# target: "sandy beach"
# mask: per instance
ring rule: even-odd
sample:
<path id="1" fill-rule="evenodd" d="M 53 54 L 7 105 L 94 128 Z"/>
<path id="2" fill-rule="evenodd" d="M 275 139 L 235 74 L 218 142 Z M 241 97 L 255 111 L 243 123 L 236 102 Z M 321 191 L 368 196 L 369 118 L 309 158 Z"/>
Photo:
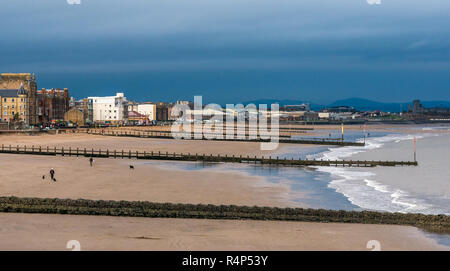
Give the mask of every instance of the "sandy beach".
<path id="1" fill-rule="evenodd" d="M 367 250 L 366 245 L 369 240 L 380 240 L 383 250 L 437 250 L 449 248 L 441 246 L 414 227 L 385 225 L 335 224 L 269 221 L 245 221 L 104 217 L 37 214 L 16 214 L 0 213 L 0 250 L 66 250 L 65 246 L 68 240 L 79 240 L 84 250 Z M 116 200 L 186 203 L 192 203 L 282 207 L 309 207 L 292 200 L 308 196 L 300 191 L 294 191 L 286 184 L 269 182 L 263 177 L 251 175 L 241 171 L 219 170 L 181 170 L 167 162 L 153 162 L 124 159 L 95 159 L 94 166 L 90 168 L 88 159 L 84 157 L 60 157 L 6 154 L 0 154 L 0 196 Z M 292 144 L 282 145 L 275 151 L 261 152 L 259 143 L 179 140 L 115 137 L 79 134 L 0 136 L 3 145 L 38 146 L 128 150 L 239 155 L 259 155 L 273 156 L 291 151 Z M 48 173 L 51 167 L 56 171 L 56 182 L 51 181 Z M 295 145 L 296 151 L 311 146 Z M 135 169 L 130 171 L 129 165 L 134 165 Z"/>
<path id="2" fill-rule="evenodd" d="M 219 220 L 171 219 L 148 218 L 106 217 L 35 214 L 16 214 L 0 213 L 0 250 L 67 250 L 66 245 L 69 240 L 76 240 L 80 242 L 81 250 L 370 250 L 366 247 L 369 240 L 376 240 L 380 242 L 382 250 L 442 250 L 449 249 L 438 245 L 433 241 L 427 238 L 416 228 L 404 226 L 321 223 Z"/>
<path id="3" fill-rule="evenodd" d="M 266 156 L 275 155 L 282 152 L 292 144 L 280 144 L 276 150 L 270 151 L 264 151 L 260 150 L 260 143 L 256 142 L 231 142 L 203 140 L 183 140 L 165 139 L 145 138 L 121 137 L 94 135 L 90 135 L 82 133 L 77 133 L 73 134 L 60 134 L 56 135 L 44 134 L 32 136 L 24 135 L 0 135 L 0 143 L 6 146 L 26 145 L 30 147 L 35 146 L 65 147 L 94 149 L 126 150 L 156 152 L 161 151 L 162 153 L 169 152 L 198 154 L 229 155 L 248 155 L 252 156 L 256 155 L 260 156 L 264 155 Z M 309 145 L 302 145 L 306 147 Z"/>
<path id="4" fill-rule="evenodd" d="M 298 206 L 289 201 L 289 190 L 286 186 L 269 183 L 262 178 L 232 172 L 188 171 L 183 171 L 160 167 L 134 160 L 120 159 L 95 159 L 93 168 L 89 166 L 89 160 L 84 157 L 49 157 L 41 156 L 0 154 L 0 196 L 7 196 L 51 198 L 91 199 L 166 202 L 179 203 L 191 203 L 248 205 L 288 207 L 289 206 Z M 56 182 L 51 181 L 49 175 L 49 169 L 54 167 Z M 130 164 L 135 166 L 134 170 L 129 169 Z M 45 174 L 45 180 L 41 179 Z"/>
<path id="5" fill-rule="evenodd" d="M 202 0 L 198 1 L 22 0 L 1 2 L 0 105 L 0 251 L 69 251 L 68 241 L 80 242 L 82 251 L 160 251 L 156 253 L 131 253 L 133 259 L 91 256 L 103 268 L 108 264 L 118 266 L 118 261 L 178 271 L 233 270 L 277 271 L 282 264 L 301 269 L 306 263 L 362 268 L 375 262 L 367 258 L 362 265 L 347 262 L 345 253 L 316 260 L 308 253 L 282 253 L 286 251 L 450 251 L 450 27 L 450 1 L 389 1 L 385 0 L 335 1 L 252 1 Z M 40 266 L 60 257 L 41 253 L 38 260 L 6 258 L 13 268 L 24 262 Z M 65 261 L 67 266 L 93 267 L 78 258 Z M 401 259 L 395 255 L 397 264 L 412 263 L 425 259 Z M 387 261 L 377 258 L 378 263 L 388 266 Z M 78 256 L 88 253 L 62 253 Z"/>

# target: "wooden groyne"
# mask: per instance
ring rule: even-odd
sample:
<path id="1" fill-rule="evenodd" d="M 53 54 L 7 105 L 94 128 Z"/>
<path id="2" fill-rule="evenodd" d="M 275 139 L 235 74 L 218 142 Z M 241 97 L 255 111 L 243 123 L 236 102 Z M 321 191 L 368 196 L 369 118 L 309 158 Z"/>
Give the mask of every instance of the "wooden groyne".
<path id="1" fill-rule="evenodd" d="M 129 129 L 113 128 L 114 129 L 110 128 L 106 130 L 113 131 L 133 131 L 147 133 L 145 132 L 162 133 L 171 133 L 171 131 L 165 130 L 154 130 L 152 129 L 146 130 L 134 128 Z M 209 133 L 202 132 L 205 134 L 217 136 L 222 134 L 224 137 L 228 134 L 226 133 L 232 133 L 235 137 L 241 131 L 237 130 L 237 129 L 229 131 L 223 128 L 222 133 L 215 132 Z M 283 137 L 288 138 L 292 136 L 293 135 L 300 135 L 306 133 L 306 131 L 287 132 L 283 131 L 280 130 L 280 134 L 279 137 Z M 253 130 L 244 130 L 245 132 L 245 136 L 248 136 L 252 134 L 252 133 L 256 134 L 257 132 L 259 135 L 259 130 L 255 129 L 251 129 Z M 194 129 L 190 130 L 194 132 Z M 178 133 L 183 133 L 181 132 L 175 132 Z M 271 134 L 266 134 L 269 135 Z"/>
<path id="2" fill-rule="evenodd" d="M 171 131 L 160 131 L 156 132 L 152 131 L 126 131 L 102 130 L 98 130 L 88 129 L 85 131 L 87 134 L 109 136 L 128 137 L 152 138 L 169 139 L 175 139 Z M 278 140 L 279 143 L 294 144 L 328 145 L 345 146 L 365 146 L 365 143 L 361 142 L 352 142 L 326 138 L 320 139 L 294 139 L 279 137 Z M 270 142 L 270 140 L 263 139 L 259 138 L 253 139 L 243 139 L 235 138 L 231 139 L 221 138 L 209 138 L 204 136 L 201 138 L 196 138 L 190 133 L 184 133 L 188 138 L 185 139 L 190 140 L 202 140 L 225 141 L 252 142 Z M 179 133 L 178 135 L 183 133 Z"/>
<path id="3" fill-rule="evenodd" d="M 128 129 L 124 130 L 107 130 L 107 132 L 130 132 L 130 134 L 135 134 L 139 137 L 151 137 L 154 135 L 162 135 L 169 136 L 178 135 L 189 134 L 189 133 L 183 132 L 174 132 L 162 130 L 147 130 L 145 131 L 137 129 Z M 217 137 L 221 136 L 225 139 L 227 135 L 224 129 L 223 133 L 210 133 L 202 132 L 202 134 L 206 136 Z M 292 136 L 288 135 L 280 135 L 277 137 L 282 138 L 289 138 Z M 190 132 L 190 134 L 190 135 L 193 139 L 194 136 L 194 132 Z M 233 132 L 233 137 L 237 137 L 236 130 L 234 134 Z M 245 132 L 245 137 L 248 137 L 251 133 L 249 135 L 248 131 L 246 134 Z"/>
<path id="4" fill-rule="evenodd" d="M 84 157 L 132 159 L 153 160 L 181 161 L 204 162 L 244 163 L 265 165 L 282 166 L 334 166 L 351 167 L 400 166 L 417 166 L 418 162 L 408 161 L 369 161 L 347 160 L 320 160 L 298 159 L 291 159 L 268 156 L 270 157 L 247 156 L 202 154 L 157 152 L 122 150 L 98 150 L 83 148 L 75 148 L 31 146 L 10 146 L 1 145 L 0 153 L 15 154 L 41 155 L 58 156 L 80 156 Z"/>

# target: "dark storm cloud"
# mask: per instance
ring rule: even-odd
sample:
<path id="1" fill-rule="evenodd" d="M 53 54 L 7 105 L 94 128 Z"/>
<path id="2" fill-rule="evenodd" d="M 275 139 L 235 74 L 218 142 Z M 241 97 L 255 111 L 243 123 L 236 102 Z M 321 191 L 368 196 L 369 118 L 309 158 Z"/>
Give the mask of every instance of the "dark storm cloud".
<path id="1" fill-rule="evenodd" d="M 98 0 L 82 0 L 82 5 L 68 5 L 65 0 L 16 0 L 3 3 L 0 12 L 1 31 L 0 56 L 0 71 L 36 71 L 44 84 L 52 84 L 52 79 L 72 88 L 72 94 L 81 97 L 92 91 L 112 92 L 119 88 L 136 97 L 143 94 L 151 99 L 167 99 L 194 94 L 202 94 L 221 101 L 244 97 L 252 98 L 257 96 L 308 99 L 322 101 L 350 96 L 357 96 L 383 100 L 422 98 L 427 99 L 450 99 L 448 73 L 450 69 L 450 33 L 449 26 L 450 2 L 443 0 L 421 1 L 415 0 L 382 1 L 382 5 L 368 5 L 365 0 L 276 0 Z M 121 80 L 117 79 L 117 73 L 121 73 Z M 417 74 L 413 79 L 407 74 Z"/>

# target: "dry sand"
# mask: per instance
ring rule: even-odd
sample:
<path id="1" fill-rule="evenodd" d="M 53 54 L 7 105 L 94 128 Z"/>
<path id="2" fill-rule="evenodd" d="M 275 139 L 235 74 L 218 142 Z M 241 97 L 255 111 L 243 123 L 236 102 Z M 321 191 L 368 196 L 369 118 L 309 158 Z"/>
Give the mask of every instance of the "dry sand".
<path id="1" fill-rule="evenodd" d="M 416 228 L 404 226 L 348 224 L 292 222 L 213 220 L 143 218 L 57 215 L 39 214 L 14 214 L 0 213 L 0 250 L 67 250 L 66 245 L 69 240 L 76 240 L 80 242 L 81 250 L 370 250 L 366 248 L 368 240 L 376 240 L 380 242 L 382 250 L 442 250 L 449 249 L 438 245 L 433 241 L 427 238 Z"/>
<path id="2" fill-rule="evenodd" d="M 94 135 L 90 135 L 82 133 L 77 134 L 63 134 L 53 135 L 45 134 L 32 136 L 24 135 L 0 135 L 0 143 L 6 146 L 27 145 L 27 147 L 37 146 L 64 147 L 75 149 L 80 148 L 109 150 L 125 150 L 155 152 L 161 151 L 162 153 L 169 152 L 198 154 L 231 155 L 269 156 L 281 153 L 292 144 L 280 144 L 276 150 L 270 151 L 260 151 L 261 144 L 256 142 L 233 142 L 200 140 L 183 140 L 165 139 L 143 138 L 121 137 Z"/>
<path id="3" fill-rule="evenodd" d="M 284 207 L 297 205 L 289 201 L 289 188 L 283 185 L 271 184 L 263 178 L 232 172 L 208 171 L 184 171 L 146 164 L 141 161 L 124 159 L 95 159 L 94 167 L 90 167 L 88 159 L 84 157 L 61 157 L 26 155 L 0 154 L 0 196 L 55 198 L 118 200 L 138 201 L 137 200 L 157 202 L 221 204 L 272 206 Z M 49 175 L 50 168 L 54 168 L 57 182 L 51 181 Z M 128 169 L 130 164 L 135 165 L 135 170 Z M 45 181 L 41 178 L 45 175 Z"/>
<path id="4" fill-rule="evenodd" d="M 68 240 L 79 240 L 84 250 L 319 250 L 366 250 L 367 240 L 379 240 L 383 250 L 421 250 L 444 249 L 413 227 L 385 225 L 331 224 L 289 222 L 241 221 L 107 217 L 30 214 L 0 214 L 0 250 L 64 250 Z M 297 205 L 289 201 L 291 192 L 286 186 L 270 184 L 262 178 L 234 172 L 204 171 L 179 171 L 153 165 L 143 165 L 141 161 L 122 159 L 96 159 L 94 167 L 89 167 L 88 159 L 83 157 L 54 157 L 0 154 L 0 196 L 76 198 L 115 200 L 143 200 L 157 202 L 198 203 L 272 206 L 284 207 Z M 128 150 L 239 155 L 274 155 L 288 147 L 283 145 L 274 152 L 261 152 L 259 143 L 206 141 L 187 141 L 96 136 L 82 134 L 58 135 L 18 136 L 0 136 L 1 143 L 5 145 L 49 146 Z M 48 172 L 52 166 L 55 170 L 57 182 L 50 182 Z M 137 165 L 134 171 L 129 169 L 128 164 Z M 46 175 L 46 179 L 42 181 L 42 175 Z"/>

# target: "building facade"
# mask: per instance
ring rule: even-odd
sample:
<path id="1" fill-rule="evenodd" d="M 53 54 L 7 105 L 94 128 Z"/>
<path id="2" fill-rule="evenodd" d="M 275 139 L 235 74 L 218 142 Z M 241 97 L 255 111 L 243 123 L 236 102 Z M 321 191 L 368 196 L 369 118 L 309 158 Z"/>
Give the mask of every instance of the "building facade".
<path id="1" fill-rule="evenodd" d="M 128 123 L 131 124 L 135 125 L 138 124 L 147 124 L 149 123 L 148 118 L 147 116 L 139 113 L 135 111 L 129 111 L 128 114 Z"/>
<path id="2" fill-rule="evenodd" d="M 128 102 L 128 112 L 132 112 L 139 113 L 139 115 L 141 115 L 145 116 L 146 120 L 150 121 L 163 120 L 168 120 L 169 116 L 170 107 L 169 104 L 160 102 L 156 103 L 147 102 L 143 103 L 137 103 L 133 101 L 129 101 L 131 102 Z"/>
<path id="3" fill-rule="evenodd" d="M 93 109 L 92 100 L 91 100 L 87 98 L 83 98 L 85 99 L 75 100 L 72 103 L 72 104 L 71 108 L 75 108 L 82 112 L 83 113 L 84 123 L 86 125 L 92 124 L 93 122 Z"/>
<path id="4" fill-rule="evenodd" d="M 84 113 L 78 109 L 74 107 L 72 108 L 64 114 L 64 121 L 79 125 L 80 126 L 84 126 L 85 124 L 85 120 Z"/>
<path id="5" fill-rule="evenodd" d="M 1 120 L 10 119 L 12 112 L 14 112 L 14 116 L 18 111 L 12 109 L 13 104 L 16 110 L 18 105 L 20 114 L 24 113 L 24 120 L 27 125 L 37 125 L 39 122 L 37 111 L 37 86 L 34 74 L 28 73 L 2 73 L 0 76 L 0 90 L 2 90 L 4 96 L 2 101 L 7 101 L 2 106 L 2 116 Z M 6 110 L 8 115 L 5 118 L 5 110 L 3 110 L 5 105 L 10 107 Z M 14 92 L 19 92 L 20 89 L 22 94 L 17 94 L 16 98 L 11 96 L 15 96 Z M 20 111 L 20 106 L 24 106 L 26 110 Z M 19 103 L 15 105 L 17 97 L 19 100 Z M 5 97 L 8 95 L 12 97 Z"/>
<path id="6" fill-rule="evenodd" d="M 48 124 L 55 121 L 60 120 L 64 120 L 64 115 L 69 109 L 69 104 L 70 100 L 69 93 L 67 88 L 62 89 L 43 89 L 37 91 L 37 108 L 38 122 L 41 124 Z"/>
<path id="7" fill-rule="evenodd" d="M 141 104 L 138 104 L 137 108 L 137 112 L 147 117 L 149 121 L 153 121 L 156 120 L 156 105 L 154 104 L 145 103 Z"/>
<path id="8" fill-rule="evenodd" d="M 125 98 L 124 93 L 117 93 L 116 96 L 98 97 L 87 97 L 87 104 L 89 108 L 89 104 L 93 107 L 88 109 L 88 115 L 92 113 L 93 122 L 102 123 L 122 123 L 127 121 L 128 115 L 128 110 L 126 96 Z M 89 112 L 91 109 L 91 113 Z"/>
<path id="9" fill-rule="evenodd" d="M 68 111 L 69 107 L 69 96 L 68 89 L 61 90 L 59 89 L 45 89 L 37 90 L 37 85 L 35 75 L 30 73 L 2 73 L 0 80 L 0 95 L 3 96 L 1 106 L 2 110 L 0 120 L 4 122 L 14 120 L 18 120 L 23 122 L 27 125 L 33 126 L 41 124 L 47 124 L 53 121 L 64 119 L 64 113 Z"/>
<path id="10" fill-rule="evenodd" d="M 173 104 L 163 103 L 165 102 L 160 102 L 156 104 L 156 120 L 161 121 L 168 121 L 169 119 L 169 115 L 172 105 Z"/>
<path id="11" fill-rule="evenodd" d="M 0 90 L 0 99 L 1 117 L 1 121 L 6 122 L 18 121 L 20 122 L 27 123 L 28 112 L 27 109 L 28 107 L 27 92 L 22 85 L 19 89 L 4 89 Z"/>

